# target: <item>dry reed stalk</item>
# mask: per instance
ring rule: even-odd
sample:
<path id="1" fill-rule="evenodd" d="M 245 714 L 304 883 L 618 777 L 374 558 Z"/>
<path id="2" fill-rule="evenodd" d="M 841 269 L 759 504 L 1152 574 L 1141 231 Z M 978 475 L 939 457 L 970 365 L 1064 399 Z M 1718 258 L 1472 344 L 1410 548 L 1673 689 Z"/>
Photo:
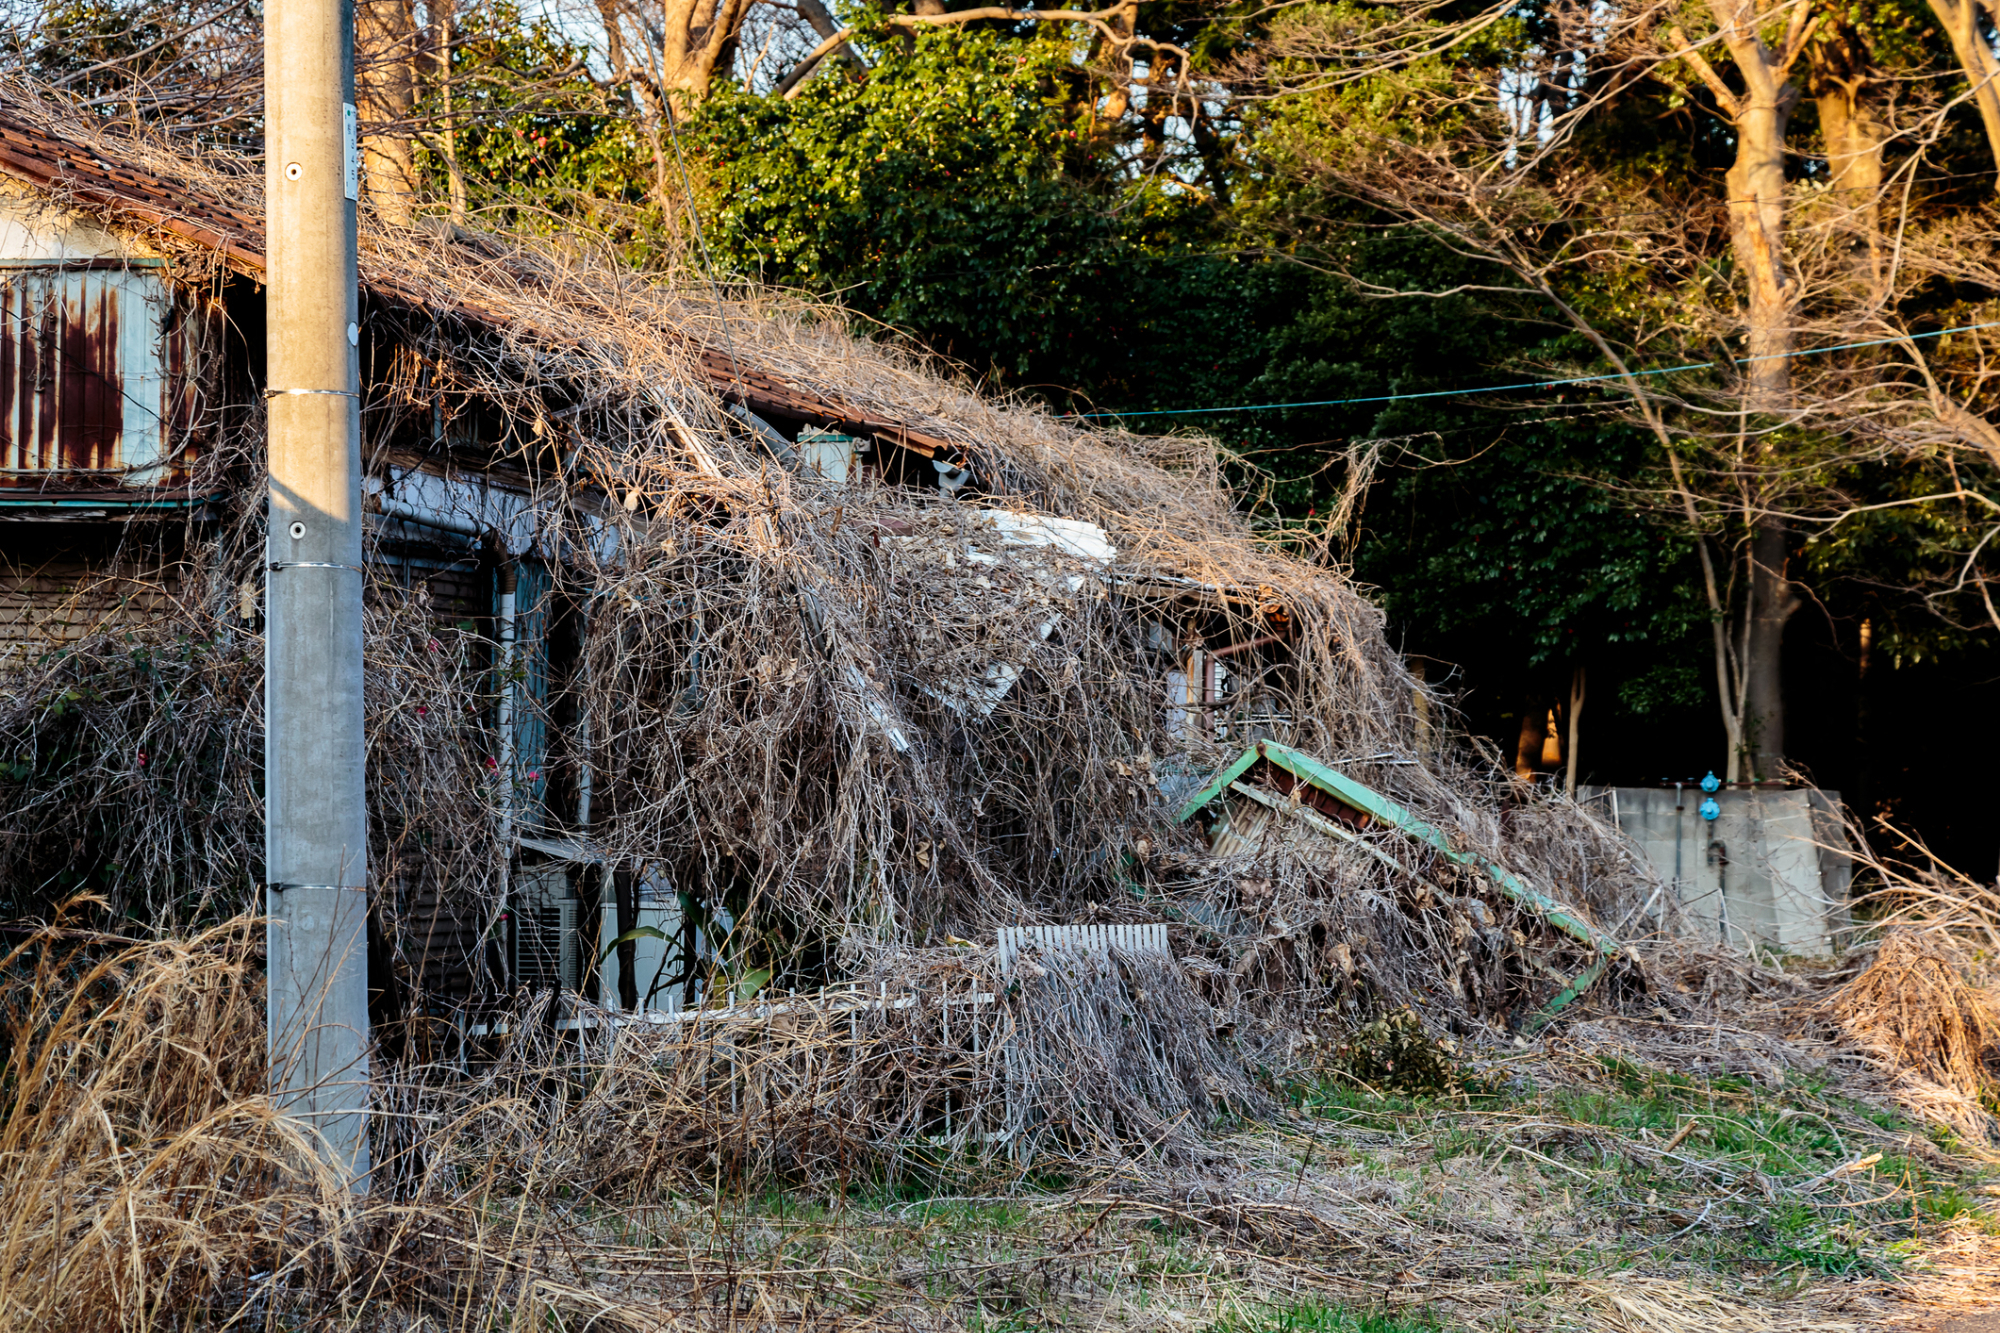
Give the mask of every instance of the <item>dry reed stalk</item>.
<path id="1" fill-rule="evenodd" d="M 1996 1084 L 1994 1068 L 2000 1023 L 1992 993 L 1972 982 L 1973 963 L 1964 946 L 1945 930 L 1896 926 L 1883 935 L 1867 968 L 1830 997 L 1827 1007 L 1842 1033 L 1898 1079 L 1897 1100 L 1926 1122 L 1946 1124 L 1972 1144 L 1991 1148 L 1997 1128 L 1990 1106 Z"/>
<path id="2" fill-rule="evenodd" d="M 990 954 L 954 950 L 904 951 L 844 988 L 695 1011 L 673 1021 L 635 1022 L 575 1001 L 564 1010 L 585 1020 L 581 1038 L 552 1031 L 555 999 L 543 994 L 516 1010 L 477 1076 L 404 1085 L 409 1115 L 439 1128 L 417 1138 L 404 1159 L 384 1168 L 411 1198 L 457 1191 L 475 1164 L 517 1179 L 559 1180 L 600 1200 L 626 1202 L 670 1191 L 738 1190 L 776 1181 L 820 1185 L 897 1178 L 911 1171 L 1011 1175 L 1026 1164 L 1051 1160 L 1192 1160 L 1222 1116 L 1264 1113 L 1270 1104 L 1214 1035 L 1215 1016 L 1169 959 L 1113 954 L 1075 970 L 1026 964 L 1016 985 L 996 974 Z"/>
<path id="3" fill-rule="evenodd" d="M 179 1322 L 200 1309 L 226 1318 L 246 1295 L 246 1277 L 261 1270 L 272 1291 L 303 1277 L 319 1282 L 347 1260 L 339 1241 L 349 1209 L 339 1184 L 322 1170 L 309 1129 L 279 1113 L 264 1096 L 262 992 L 252 953 L 252 922 L 234 921 L 187 939 L 132 944 L 109 951 L 72 941 L 60 925 L 29 935 L 0 960 L 0 1022 L 4 1022 L 6 1098 L 0 1109 L 0 1323 L 11 1329 L 128 1330 Z"/>
<path id="4" fill-rule="evenodd" d="M 1867 969 L 1832 996 L 1832 1008 L 1846 1032 L 1906 1069 L 1974 1097 L 1989 1086 L 1996 1039 L 2000 1039 L 2000 1015 L 1996 1015 L 1991 995 L 1970 982 L 1971 959 L 1947 933 L 1900 927 L 1883 936 Z"/>
<path id="5" fill-rule="evenodd" d="M 1658 886 L 1625 843 L 1584 807 L 1516 789 L 1448 735 L 1449 707 L 1408 674 L 1374 609 L 1344 577 L 1263 539 L 1224 480 L 1211 442 L 1086 430 L 1026 403 L 997 400 L 910 349 L 854 338 L 839 313 L 775 295 L 637 275 L 585 246 L 369 224 L 363 242 L 376 366 L 365 411 L 369 456 L 405 459 L 435 421 L 499 424 L 474 442 L 530 494 L 537 549 L 583 620 L 580 666 L 561 702 L 588 722 L 559 741 L 552 761 L 593 765 L 600 804 L 587 836 L 617 864 L 647 864 L 739 927 L 727 963 L 772 965 L 774 987 L 823 991 L 782 1014 L 558 1037 L 553 1022 L 592 1011 L 536 995 L 493 1015 L 514 1028 L 460 1079 L 410 1024 L 382 1065 L 379 1197 L 355 1214 L 334 1207 L 302 1151 L 307 1138 L 261 1102 L 252 1061 L 193 1081 L 199 1061 L 258 1051 L 248 946 L 213 973 L 167 944 L 133 946 L 105 995 L 72 1005 L 30 949 L 9 1054 L 67 1070 L 62 1098 L 15 1098 L 0 1142 L 9 1322 L 50 1326 L 57 1292 L 83 1314 L 62 1326 L 122 1328 L 200 1305 L 280 1320 L 303 1303 L 376 1301 L 384 1316 L 464 1329 L 557 1316 L 603 1328 L 704 1321 L 783 1323 L 771 1293 L 690 1242 L 678 1270 L 627 1302 L 558 1267 L 573 1213 L 773 1182 L 883 1180 L 911 1171 L 1008 1177 L 994 1126 L 1022 1130 L 1038 1152 L 1129 1175 L 1137 1151 L 1188 1168 L 1219 1115 L 1261 1107 L 1244 1066 L 1308 1072 L 1337 1033 L 1373 1009 L 1415 1007 L 1432 1026 L 1485 1032 L 1535 1005 L 1581 957 L 1473 878 L 1380 833 L 1399 870 L 1349 847 L 1284 834 L 1222 859 L 1172 819 L 1177 799 L 1241 743 L 1174 727 L 1157 628 L 1238 643 L 1284 626 L 1285 656 L 1235 658 L 1242 710 L 1588 914 L 1626 920 Z M 256 639 L 232 614 L 261 557 L 261 405 L 215 393 L 189 407 L 195 488 L 226 496 L 212 525 L 130 529 L 111 583 L 167 590 L 173 605 L 146 627 L 103 629 L 24 667 L 0 702 L 0 746 L 22 772 L 0 791 L 0 877 L 22 913 L 94 861 L 126 914 L 160 930 L 245 908 L 258 871 Z M 422 971 L 443 901 L 482 938 L 501 912 L 491 639 L 444 625 L 421 587 L 396 587 L 377 566 L 370 583 L 368 724 L 378 931 L 412 1009 L 444 1000 Z M 979 505 L 1097 523 L 1120 552 L 1112 574 L 1044 552 L 969 576 L 964 553 L 993 537 L 976 506 L 881 483 L 834 488 L 778 467 L 727 414 L 693 360 L 695 344 L 726 349 L 805 388 L 961 445 L 978 470 Z M 1144 921 L 1172 918 L 1175 964 L 1115 960 L 1089 978 L 998 978 L 982 953 L 926 945 L 1023 921 Z M 1332 1210 L 1300 1206 L 1288 1167 L 1270 1199 L 1230 1202 L 1195 1220 L 1312 1254 L 1372 1236 Z M 257 172 L 53 117 L 59 131 L 256 216 Z M 216 258 L 158 234 L 192 318 L 217 328 Z M 1767 982 L 1716 956 L 1687 1005 L 1710 1013 Z M 961 684 L 999 659 L 1021 675 L 988 716 L 966 710 Z M 983 1016 L 945 1002 L 980 989 L 1008 997 Z M 156 1064 L 178 1090 L 170 1105 L 134 1080 Z M 136 1056 L 162 1033 L 186 1030 L 207 1042 Z M 918 997 L 907 1009 L 839 1004 L 868 993 Z M 882 708 L 915 743 L 885 744 Z"/>
<path id="6" fill-rule="evenodd" d="M 1953 1314 L 1987 1315 L 2000 1303 L 2000 1247 L 1995 1247 L 1989 1219 L 1968 1213 L 1948 1221 L 1920 1252 L 1909 1258 L 1904 1279 L 1890 1293 L 1895 1301 L 1875 1323 L 1883 1328 L 1908 1328 L 1929 1331 L 1952 1326 L 1945 1319 Z"/>
<path id="7" fill-rule="evenodd" d="M 1774 1315 L 1769 1308 L 1697 1289 L 1688 1283 L 1634 1275 L 1578 1283 L 1575 1294 L 1584 1308 L 1605 1318 L 1607 1327 L 1619 1333 L 1856 1333 L 1864 1326 L 1857 1321 L 1803 1316 Z"/>
<path id="8" fill-rule="evenodd" d="M 328 1196 L 311 1165 L 308 1136 L 269 1112 L 254 1059 L 234 1065 L 213 1055 L 259 1049 L 251 919 L 194 939 L 141 943 L 44 930 L 7 960 L 8 1094 L 20 1068 L 58 1070 L 24 1086 L 82 1089 L 64 1108 L 30 1095 L 0 1109 L 0 1220 L 19 1243 L 0 1266 L 8 1327 L 122 1330 L 166 1326 L 471 1330 L 547 1324 L 634 1329 L 959 1328 L 998 1309 L 1041 1308 L 1151 1323 L 1164 1308 L 1211 1316 L 1307 1299 L 1435 1305 L 1480 1325 L 1659 1329 L 1839 1326 L 1652 1273 L 1550 1274 L 1545 1235 L 1524 1234 L 1521 1217 L 1577 1222 L 1533 1164 L 1516 1179 L 1503 1154 L 1438 1157 L 1433 1126 L 1299 1120 L 1246 1126 L 1199 1155 L 1132 1157 L 1133 1130 L 1113 1125 L 1077 1085 L 1105 1075 L 1104 1054 L 1155 1067 L 1157 1080 L 1112 1068 L 1157 1124 L 1202 1073 L 1199 1054 L 1176 1056 L 1168 1026 L 1193 1027 L 1202 1005 L 1154 996 L 1179 984 L 1163 964 L 1116 958 L 1056 993 L 1008 995 L 979 951 L 913 951 L 863 988 L 711 1012 L 698 1021 L 555 1036 L 548 996 L 526 1003 L 470 1078 L 405 1069 L 377 1103 L 410 1123 L 403 1162 L 383 1161 L 374 1195 L 347 1208 Z M 980 1157 L 975 1130 L 1000 1118 L 1010 1079 L 986 1040 L 1011 1034 L 1024 1050 L 1045 1151 L 1089 1182 L 1070 1195 L 1024 1191 L 1003 1147 Z M 1610 1152 L 1668 1155 L 1614 1125 L 1572 1123 L 1536 1103 L 1496 1114 L 1462 1107 L 1459 1121 L 1595 1179 L 1604 1163 L 1576 1135 Z M 846 1221 L 813 1209 L 914 1179 L 1005 1206 L 1005 1214 L 930 1240 L 869 1204 Z M 1740 1186 L 1740 1161 L 1696 1157 L 1674 1171 L 1703 1173 L 1718 1192 Z M 1833 1208 L 1880 1185 L 1836 1172 L 1815 1183 Z M 123 1238 L 136 1214 L 144 1273 L 133 1277 Z M 96 1133 L 78 1111 L 101 1105 L 118 1134 Z M 804 1193 L 797 1218 L 760 1186 Z M 1532 1293 L 1544 1324 L 1509 1313 Z M 1609 1244 L 1615 1210 L 1586 1225 Z M 1070 1016 L 1040 1035 L 1026 1029 L 1047 1013 Z M 1533 1278 L 1467 1282 L 1506 1268 Z M 975 1041 L 966 1011 L 988 1014 Z"/>
<path id="9" fill-rule="evenodd" d="M 1890 1080 L 1893 1099 L 1920 1121 L 1946 1127 L 1980 1151 L 2000 1147 L 2000 1126 L 1993 1109 L 2000 1094 L 2000 1002 L 1993 993 L 1993 949 L 2000 936 L 2000 891 L 1932 857 L 1920 842 L 1904 839 L 1915 855 L 1909 861 L 1877 854 L 1859 826 L 1849 825 L 1846 841 L 1855 849 L 1857 884 L 1866 887 L 1852 902 L 1857 916 L 1865 922 L 1854 949 L 1853 974 L 1813 1008 L 1814 1014 Z M 1885 822 L 1883 834 L 1902 836 Z"/>

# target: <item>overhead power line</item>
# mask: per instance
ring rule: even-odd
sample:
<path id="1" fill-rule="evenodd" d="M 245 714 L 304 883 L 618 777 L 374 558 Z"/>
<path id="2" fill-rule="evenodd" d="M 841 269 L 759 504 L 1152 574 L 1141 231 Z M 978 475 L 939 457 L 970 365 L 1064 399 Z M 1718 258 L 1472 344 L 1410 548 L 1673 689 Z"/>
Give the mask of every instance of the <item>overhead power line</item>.
<path id="1" fill-rule="evenodd" d="M 1635 371 L 1501 385 L 1312 401 L 1145 410 L 1062 414 L 1068 419 L 1151 417 L 1165 415 L 1197 415 L 1351 405 L 1447 397 L 1459 397 L 1520 390 L 1539 389 L 1661 375 L 1778 359 L 1789 359 L 1893 344 L 1909 340 L 1935 338 L 1954 333 L 2000 327 L 2000 320 L 1908 335 L 1762 356 L 1736 358 Z"/>

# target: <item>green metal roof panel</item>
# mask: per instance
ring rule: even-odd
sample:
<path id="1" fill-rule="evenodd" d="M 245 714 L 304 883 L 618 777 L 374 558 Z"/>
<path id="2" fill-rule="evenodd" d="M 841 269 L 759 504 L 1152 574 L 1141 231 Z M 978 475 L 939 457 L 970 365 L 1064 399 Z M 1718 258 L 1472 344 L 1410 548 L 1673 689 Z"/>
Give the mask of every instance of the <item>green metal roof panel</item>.
<path id="1" fill-rule="evenodd" d="M 1569 983 L 1529 1021 L 1530 1031 L 1540 1026 L 1597 980 L 1620 949 L 1617 942 L 1488 858 L 1454 848 L 1441 831 L 1379 793 L 1295 749 L 1274 741 L 1261 741 L 1229 764 L 1182 808 L 1176 819 L 1183 823 L 1211 803 L 1259 762 L 1268 762 L 1344 804 L 1431 847 L 1449 861 L 1483 872 L 1510 898 L 1543 917 L 1551 925 L 1590 947 L 1597 955 L 1591 965 Z"/>

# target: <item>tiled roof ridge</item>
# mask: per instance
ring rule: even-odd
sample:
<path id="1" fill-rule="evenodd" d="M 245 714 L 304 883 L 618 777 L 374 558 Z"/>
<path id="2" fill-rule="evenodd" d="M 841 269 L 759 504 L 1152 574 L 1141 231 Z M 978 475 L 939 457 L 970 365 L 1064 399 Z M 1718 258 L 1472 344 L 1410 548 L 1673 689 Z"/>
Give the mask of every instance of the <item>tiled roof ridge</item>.
<path id="1" fill-rule="evenodd" d="M 43 188 L 61 191 L 110 213 L 129 215 L 262 274 L 264 263 L 263 223 L 188 181 L 173 181 L 131 163 L 107 161 L 96 148 L 61 135 L 0 100 L 0 169 Z"/>
<path id="2" fill-rule="evenodd" d="M 262 278 L 266 267 L 264 223 L 190 181 L 173 181 L 140 166 L 107 160 L 96 147 L 73 140 L 24 115 L 0 96 L 0 169 L 39 187 L 62 192 L 116 216 L 131 216 L 205 249 L 217 251 L 253 277 Z M 796 386 L 713 348 L 697 347 L 696 363 L 719 396 L 765 414 L 825 422 L 834 426 L 881 437 L 928 456 L 959 454 L 958 446 Z M 504 327 L 509 321 L 506 315 L 466 300 L 445 302 L 413 291 L 390 276 L 364 275 L 364 284 L 379 295 L 418 309 L 445 309 L 491 327 Z M 667 329 L 669 336 L 685 339 L 679 331 Z"/>

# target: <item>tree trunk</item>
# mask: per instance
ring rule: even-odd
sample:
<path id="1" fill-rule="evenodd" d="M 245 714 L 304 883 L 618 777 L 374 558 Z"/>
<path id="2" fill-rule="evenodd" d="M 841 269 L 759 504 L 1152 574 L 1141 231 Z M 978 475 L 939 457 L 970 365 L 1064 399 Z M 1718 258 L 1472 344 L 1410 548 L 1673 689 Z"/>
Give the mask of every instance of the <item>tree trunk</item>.
<path id="1" fill-rule="evenodd" d="M 1562 765 L 1564 757 L 1562 737 L 1562 726 L 1559 707 L 1552 707 L 1546 710 L 1543 720 L 1543 736 L 1540 752 L 1540 767 L 1545 770 L 1554 770 Z"/>
<path id="2" fill-rule="evenodd" d="M 653 158 L 652 197 L 665 225 L 677 228 L 680 189 L 679 168 L 672 139 L 674 121 L 704 100 L 714 79 L 732 52 L 751 0 L 666 0 L 657 7 L 649 0 L 595 0 L 605 37 L 605 59 L 611 82 L 629 85 L 634 118 Z"/>
<path id="3" fill-rule="evenodd" d="M 733 48 L 751 0 L 667 0 L 663 7 L 663 28 L 661 88 L 674 101 L 676 111 L 685 112 L 702 101 Z"/>
<path id="4" fill-rule="evenodd" d="M 1853 783 L 1847 795 L 1847 805 L 1866 830 L 1873 812 L 1870 711 L 1870 673 L 1873 643 L 1872 619 L 1863 618 L 1859 630 L 1859 650 L 1856 680 L 1855 745 L 1857 761 Z"/>
<path id="5" fill-rule="evenodd" d="M 1115 126 L 1129 112 L 1131 103 L 1129 42 L 1135 31 L 1137 5 L 1120 6 L 1120 12 L 1111 16 L 1105 24 L 1112 36 L 1108 39 L 1102 31 L 1094 38 L 1088 61 L 1092 67 L 1105 60 L 1124 61 L 1124 68 L 1117 70 L 1109 82 L 1101 107 L 1094 98 L 1090 107 L 1093 126 L 1100 120 Z"/>
<path id="6" fill-rule="evenodd" d="M 820 0 L 797 0 L 797 10 L 822 40 L 832 38 L 841 30 L 842 26 Z M 858 73 L 865 72 L 868 68 L 865 61 L 850 43 L 843 43 L 831 54 L 847 64 Z"/>
<path id="7" fill-rule="evenodd" d="M 1979 28 L 1979 7 L 1975 0 L 1929 0 L 1930 6 L 1949 39 L 1961 70 L 1971 89 L 1971 98 L 1979 113 L 1996 167 L 2000 171 L 2000 64 Z"/>
<path id="8" fill-rule="evenodd" d="M 464 176 L 458 156 L 452 84 L 452 59 L 454 35 L 454 12 L 449 0 L 434 0 L 430 6 L 434 23 L 434 47 L 442 122 L 438 138 L 447 177 L 449 218 L 452 223 L 463 223 L 467 217 L 468 197 Z"/>
<path id="9" fill-rule="evenodd" d="M 379 218 L 394 225 L 407 225 L 413 218 L 418 189 L 412 137 L 416 95 L 417 30 L 412 0 L 359 0 L 355 7 L 355 54 L 357 113 L 364 131 L 359 135 L 364 198 Z"/>
<path id="10" fill-rule="evenodd" d="M 1586 675 L 1584 666 L 1577 666 L 1573 673 L 1566 718 L 1566 741 L 1565 750 L 1566 764 L 1565 793 L 1573 798 L 1576 792 L 1579 767 L 1579 740 L 1580 716 L 1585 700 Z"/>
<path id="11" fill-rule="evenodd" d="M 1852 236 L 1858 265 L 1866 275 L 1871 292 L 1879 288 L 1883 278 L 1880 199 L 1883 181 L 1883 148 L 1889 131 L 1875 115 L 1873 105 L 1862 96 L 1866 81 L 1859 77 L 1827 79 L 1816 99 L 1833 192 L 1845 211 L 1838 226 Z"/>
<path id="12" fill-rule="evenodd" d="M 1226 210 L 1232 207 L 1232 198 L 1226 170 L 1226 148 L 1212 126 L 1206 109 L 1197 102 L 1188 120 L 1193 139 L 1203 166 L 1203 176 L 1215 205 L 1219 208 Z"/>
<path id="13" fill-rule="evenodd" d="M 1733 247 L 1746 284 L 1747 323 L 1745 348 L 1746 410 L 1753 413 L 1782 412 L 1787 405 L 1791 381 L 1789 356 L 1793 351 L 1792 289 L 1785 263 L 1786 196 L 1784 171 L 1786 130 L 1794 89 L 1787 83 L 1781 97 L 1749 97 L 1736 121 L 1739 150 L 1726 176 Z"/>
<path id="14" fill-rule="evenodd" d="M 1751 546 L 1751 562 L 1744 659 L 1744 727 L 1749 781 L 1770 781 L 1780 777 L 1785 757 L 1785 721 L 1782 682 L 1782 642 L 1786 625 L 1799 603 L 1785 574 L 1789 551 L 1789 530 L 1782 519 L 1770 517 L 1759 522 Z"/>
<path id="15" fill-rule="evenodd" d="M 1796 293 L 1786 258 L 1787 198 L 1785 172 L 1788 120 L 1798 98 L 1798 86 L 1786 77 L 1791 54 L 1773 52 L 1758 35 L 1757 15 L 1751 5 L 1712 0 L 1722 35 L 1746 86 L 1730 108 L 1737 135 L 1737 155 L 1726 176 L 1733 249 L 1744 276 L 1746 309 L 1744 431 L 1768 427 L 1791 406 L 1791 355 L 1795 349 L 1793 309 Z M 1749 552 L 1748 600 L 1739 662 L 1744 747 L 1752 778 L 1774 775 L 1783 759 L 1782 637 L 1785 623 L 1798 604 L 1786 576 L 1788 530 L 1762 494 L 1751 468 L 1752 489 L 1747 498 L 1754 530 Z M 1786 43 L 1795 52 L 1804 35 L 1801 28 Z"/>

